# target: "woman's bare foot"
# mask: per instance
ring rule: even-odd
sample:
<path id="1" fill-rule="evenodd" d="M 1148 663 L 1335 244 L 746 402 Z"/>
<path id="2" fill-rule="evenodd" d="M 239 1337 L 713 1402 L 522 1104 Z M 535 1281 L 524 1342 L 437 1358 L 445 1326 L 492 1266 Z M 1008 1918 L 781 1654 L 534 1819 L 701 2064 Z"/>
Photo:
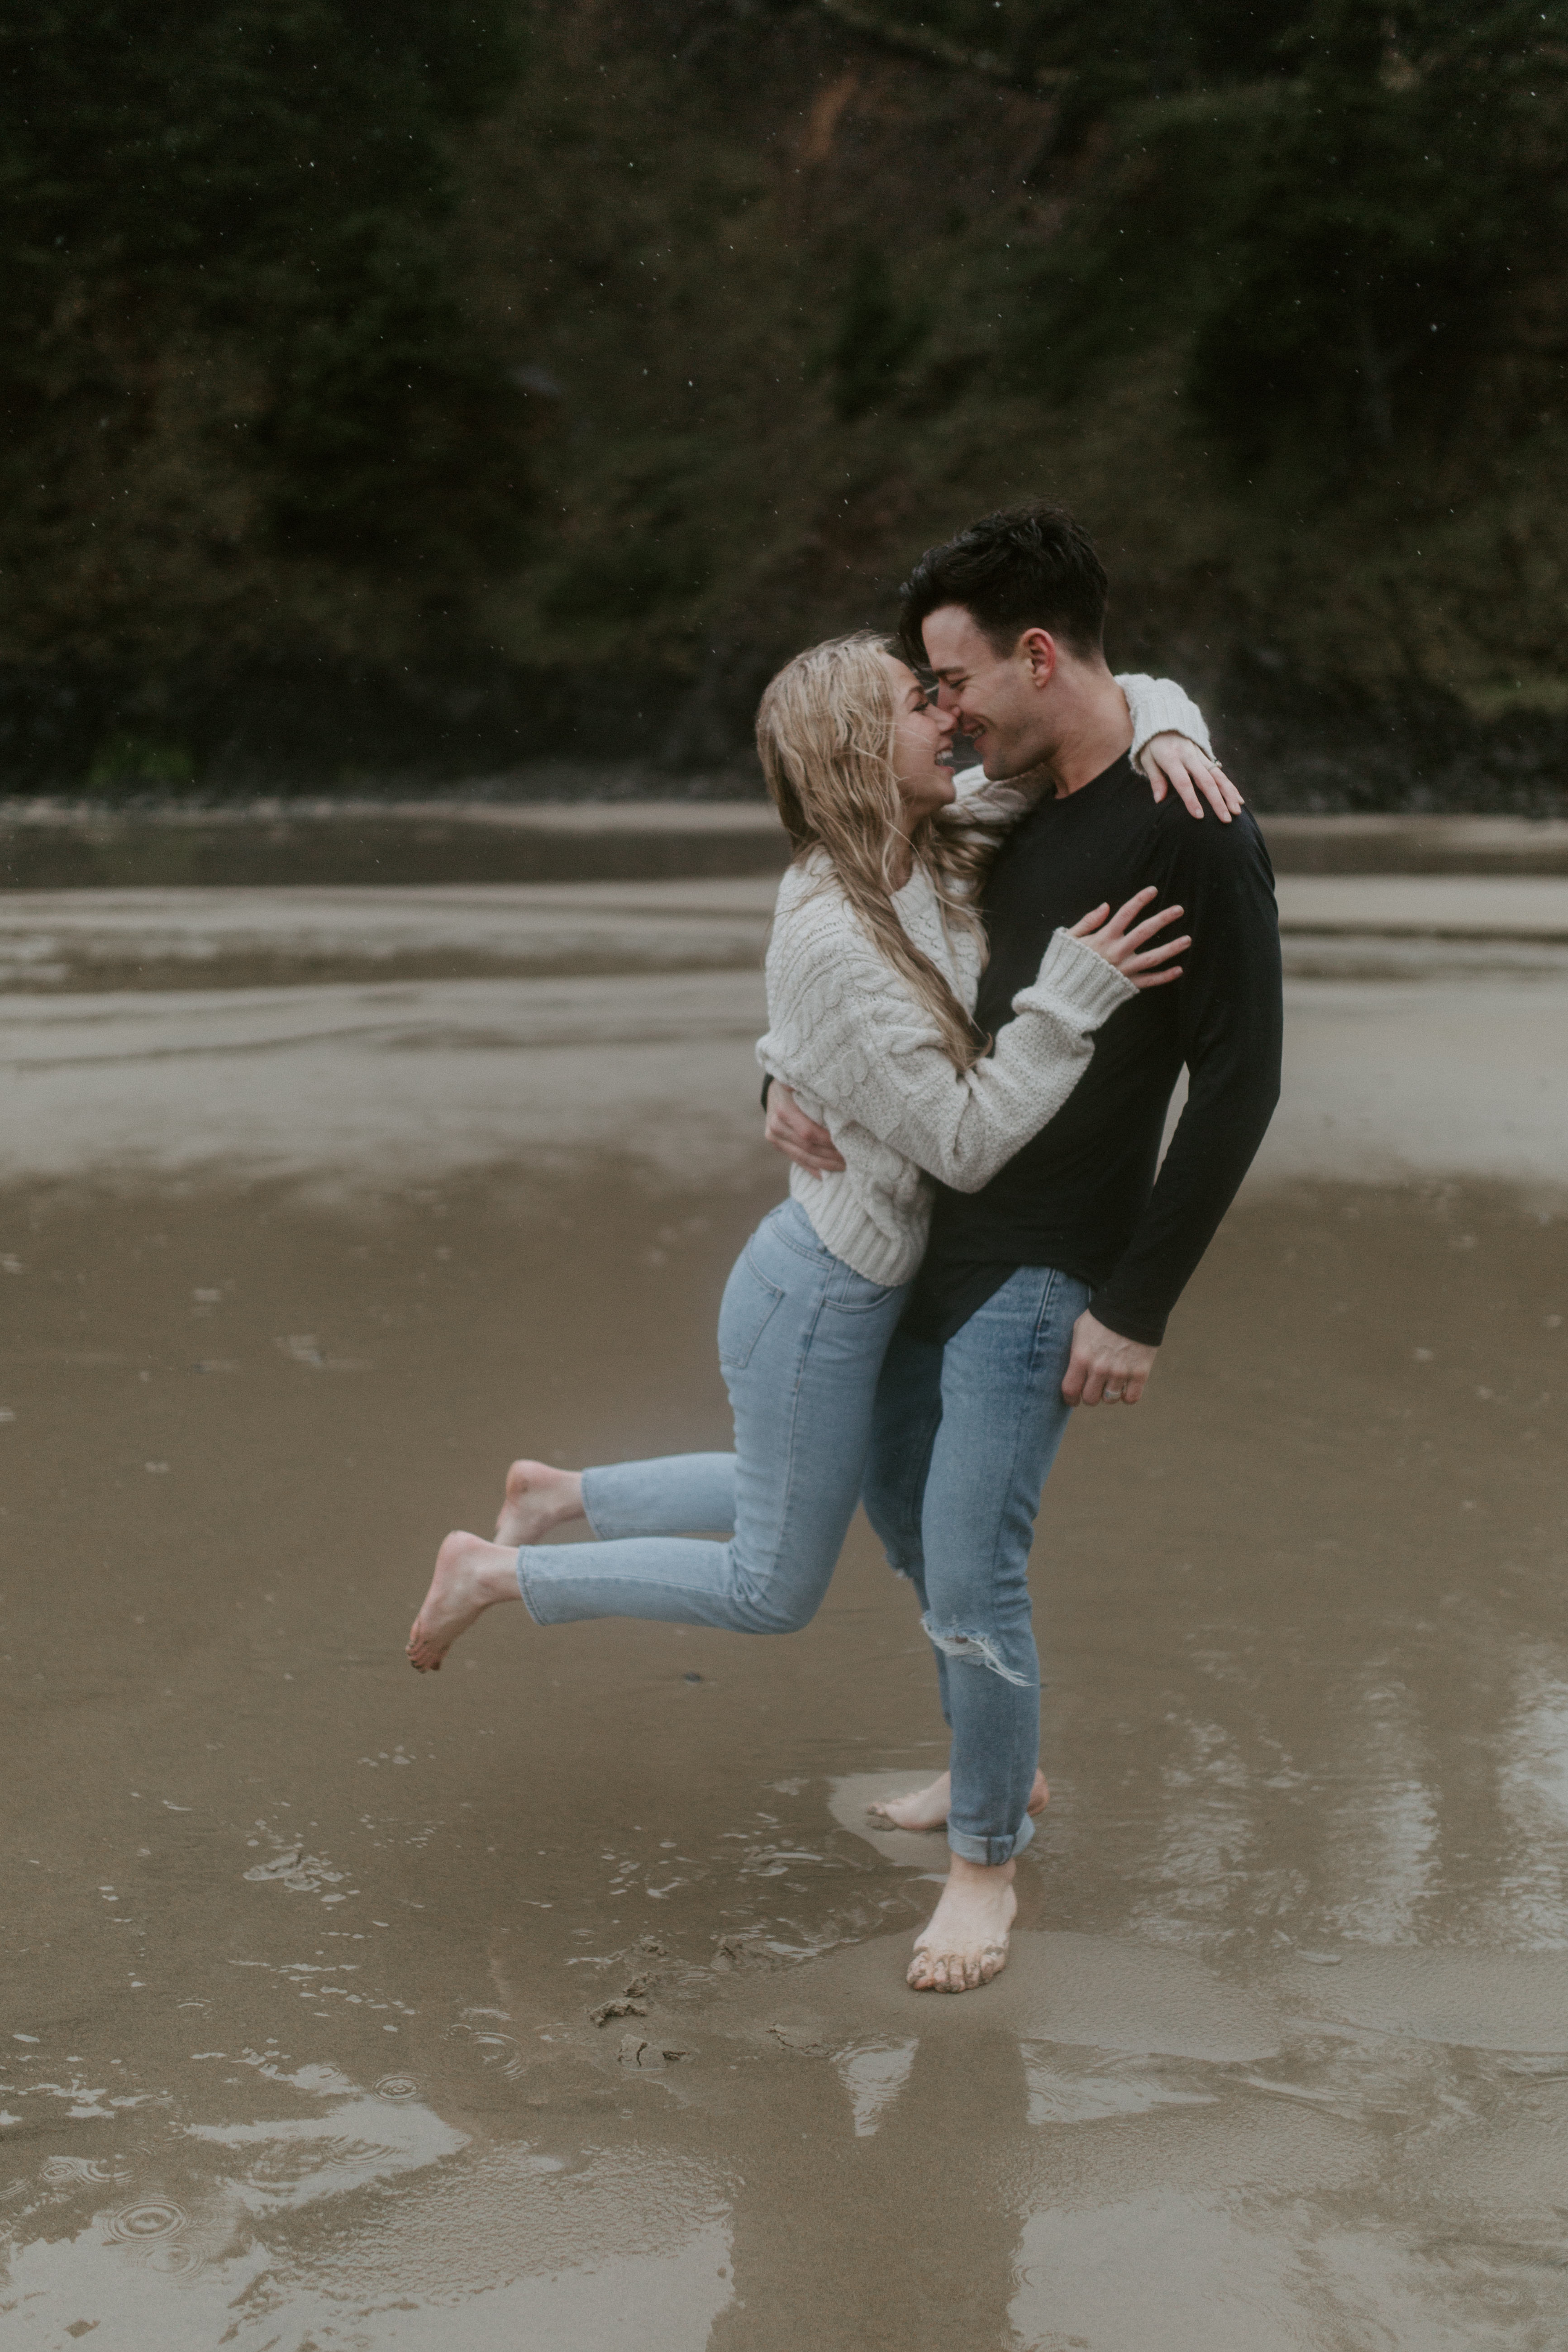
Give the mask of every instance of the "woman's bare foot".
<path id="1" fill-rule="evenodd" d="M 517 1547 L 535 1543 L 555 1528 L 583 1515 L 581 1474 L 556 1468 L 537 1461 L 524 1459 L 513 1462 L 507 1475 L 504 1505 L 498 1518 L 495 1539 L 498 1544 Z"/>
<path id="2" fill-rule="evenodd" d="M 906 1978 L 912 1989 L 958 1993 L 990 1982 L 1005 1967 L 1010 1932 L 1017 1906 L 1012 1883 L 1016 1866 L 1013 1861 L 998 1866 L 977 1865 L 953 1854 L 945 1888 L 929 1924 L 916 1939 L 915 1955 Z"/>
<path id="3" fill-rule="evenodd" d="M 422 1672 L 437 1672 L 450 1645 L 491 1605 L 521 1598 L 517 1580 L 515 1549 L 506 1549 L 460 1530 L 448 1535 L 440 1549 L 429 1591 L 412 1628 L 406 1650 L 411 1664 Z"/>
<path id="4" fill-rule="evenodd" d="M 934 1831 L 946 1825 L 951 1806 L 951 1775 L 946 1771 L 926 1788 L 909 1796 L 868 1804 L 867 1812 L 875 1821 L 890 1827 L 914 1831 Z M 1030 1817 L 1038 1819 L 1048 1802 L 1049 1791 L 1042 1772 L 1037 1769 L 1027 1808 Z"/>

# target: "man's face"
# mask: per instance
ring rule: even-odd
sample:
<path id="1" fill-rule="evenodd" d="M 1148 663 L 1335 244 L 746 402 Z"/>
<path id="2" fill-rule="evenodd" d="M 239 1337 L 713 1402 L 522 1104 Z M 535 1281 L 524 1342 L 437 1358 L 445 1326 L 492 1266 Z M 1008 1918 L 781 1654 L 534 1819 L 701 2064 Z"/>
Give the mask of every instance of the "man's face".
<path id="1" fill-rule="evenodd" d="M 1048 689 L 1056 665 L 1056 645 L 1046 631 L 1027 630 L 1010 652 L 999 654 L 965 608 L 948 604 L 928 614 L 921 630 L 928 660 L 937 677 L 939 706 L 955 714 L 959 731 L 972 740 L 988 779 L 1017 775 L 1040 763 L 1054 747 Z"/>

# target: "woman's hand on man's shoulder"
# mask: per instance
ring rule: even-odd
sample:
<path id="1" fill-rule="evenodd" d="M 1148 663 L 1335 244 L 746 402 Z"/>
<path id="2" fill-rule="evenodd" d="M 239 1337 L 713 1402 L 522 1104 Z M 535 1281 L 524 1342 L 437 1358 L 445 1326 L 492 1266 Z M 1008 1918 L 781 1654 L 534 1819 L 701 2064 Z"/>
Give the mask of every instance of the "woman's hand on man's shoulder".
<path id="1" fill-rule="evenodd" d="M 1244 798 L 1220 765 L 1184 735 L 1167 730 L 1151 738 L 1144 746 L 1139 761 L 1158 804 L 1173 791 L 1193 819 L 1203 820 L 1205 803 L 1225 825 L 1245 806 Z"/>

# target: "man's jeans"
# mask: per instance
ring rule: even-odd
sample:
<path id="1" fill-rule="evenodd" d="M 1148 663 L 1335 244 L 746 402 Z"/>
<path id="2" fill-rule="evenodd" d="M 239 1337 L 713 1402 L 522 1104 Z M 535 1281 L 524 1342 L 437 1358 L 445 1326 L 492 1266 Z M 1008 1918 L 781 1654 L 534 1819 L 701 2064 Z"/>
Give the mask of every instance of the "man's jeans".
<path id="1" fill-rule="evenodd" d="M 584 1473 L 583 1504 L 597 1541 L 581 1545 L 521 1548 L 517 1558 L 520 1590 L 531 1615 L 542 1623 L 618 1615 L 694 1623 L 754 1633 L 793 1633 L 810 1621 L 827 1588 L 860 1493 L 879 1366 L 904 1305 L 905 1289 L 869 1283 L 824 1248 L 803 1209 L 791 1199 L 764 1218 L 730 1275 L 720 1313 L 719 1351 L 734 1412 L 736 1453 L 685 1455 L 594 1468 Z M 700 1541 L 692 1530 L 712 1530 L 729 1540 Z"/>
<path id="2" fill-rule="evenodd" d="M 897 1332 L 882 1364 L 864 1500 L 893 1568 L 916 1585 L 925 1630 L 934 1644 L 943 1714 L 952 1732 L 949 1847 L 973 1863 L 995 1866 L 1022 1851 L 1034 1833 L 1026 1807 L 1038 1761 L 1040 1680 L 1027 1582 L 1028 1553 L 1040 1496 L 1070 1414 L 1059 1390 L 1070 1356 L 1073 1324 L 1089 1304 L 1088 1286 L 1049 1267 L 1021 1267 L 943 1346 Z"/>

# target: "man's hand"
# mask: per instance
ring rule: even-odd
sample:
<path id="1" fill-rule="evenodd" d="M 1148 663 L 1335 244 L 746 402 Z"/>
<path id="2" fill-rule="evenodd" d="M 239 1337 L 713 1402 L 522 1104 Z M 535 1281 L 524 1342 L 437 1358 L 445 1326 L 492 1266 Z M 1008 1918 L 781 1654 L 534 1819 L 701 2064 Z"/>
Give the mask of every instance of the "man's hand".
<path id="1" fill-rule="evenodd" d="M 846 1163 L 835 1147 L 829 1131 L 806 1117 L 800 1109 L 789 1089 L 775 1079 L 769 1089 L 765 1135 L 768 1143 L 806 1171 L 817 1177 L 845 1171 Z"/>
<path id="2" fill-rule="evenodd" d="M 1163 799 L 1168 789 L 1173 789 L 1193 818 L 1203 818 L 1203 802 L 1205 798 L 1221 822 L 1226 824 L 1245 805 L 1243 798 L 1217 761 L 1211 760 L 1185 737 L 1173 730 L 1153 736 L 1144 747 L 1139 762 L 1151 783 L 1156 803 Z"/>
<path id="3" fill-rule="evenodd" d="M 1094 1405 L 1101 1401 L 1136 1404 L 1153 1369 L 1156 1349 L 1128 1339 L 1106 1328 L 1086 1310 L 1075 1322 L 1069 1364 L 1062 1383 L 1062 1394 L 1068 1405 Z"/>

